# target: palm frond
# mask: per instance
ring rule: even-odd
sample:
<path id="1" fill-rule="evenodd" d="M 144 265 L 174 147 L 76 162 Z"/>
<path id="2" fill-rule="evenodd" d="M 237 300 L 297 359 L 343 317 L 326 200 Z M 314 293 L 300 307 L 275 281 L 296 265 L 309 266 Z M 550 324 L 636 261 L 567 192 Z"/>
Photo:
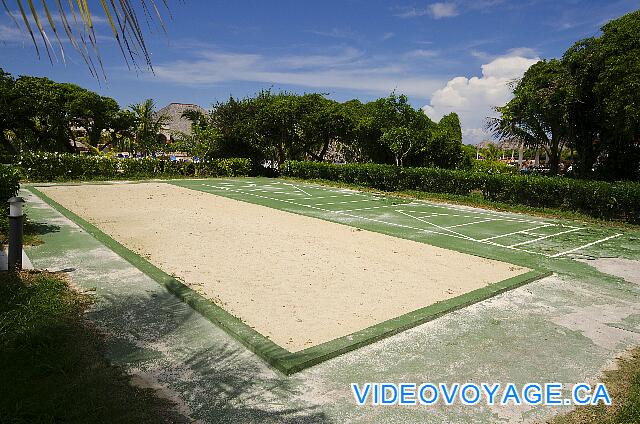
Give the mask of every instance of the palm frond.
<path id="1" fill-rule="evenodd" d="M 94 77 L 106 77 L 98 47 L 98 39 L 94 24 L 101 11 L 118 45 L 127 67 L 136 69 L 147 68 L 153 72 L 153 68 L 136 8 L 133 4 L 133 0 L 100 0 L 99 7 L 84 0 L 68 0 L 66 4 L 59 0 L 0 0 L 5 10 L 20 30 L 26 30 L 35 48 L 36 54 L 40 58 L 41 49 L 45 50 L 50 62 L 58 59 L 47 32 L 48 27 L 55 37 L 54 42 L 59 48 L 63 63 L 66 59 L 64 39 L 69 42 L 71 46 L 80 56 Z M 167 32 L 161 9 L 155 0 L 139 0 L 135 3 L 142 11 L 147 25 L 150 29 L 152 23 L 157 22 L 162 30 Z M 163 0 L 164 8 L 171 19 L 167 0 Z M 17 12 L 13 9 L 9 6 L 17 6 Z M 38 34 L 41 42 L 36 39 Z"/>

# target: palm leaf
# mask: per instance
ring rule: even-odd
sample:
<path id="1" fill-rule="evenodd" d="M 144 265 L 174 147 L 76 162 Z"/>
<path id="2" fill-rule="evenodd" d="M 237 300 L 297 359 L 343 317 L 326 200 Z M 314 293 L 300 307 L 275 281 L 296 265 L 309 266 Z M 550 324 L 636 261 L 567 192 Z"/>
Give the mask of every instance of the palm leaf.
<path id="1" fill-rule="evenodd" d="M 117 43 L 127 66 L 138 69 L 145 67 L 154 72 L 144 38 L 137 12 L 133 5 L 133 0 L 100 0 L 99 6 L 91 4 L 85 0 L 69 0 L 65 6 L 61 0 L 40 0 L 41 10 L 37 10 L 37 0 L 0 0 L 5 10 L 21 30 L 26 30 L 35 48 L 36 54 L 40 58 L 41 45 L 36 38 L 36 33 L 40 36 L 42 45 L 52 63 L 58 57 L 47 34 L 46 23 L 54 35 L 64 63 L 65 59 L 65 46 L 62 39 L 67 39 L 71 46 L 80 56 L 94 77 L 99 77 L 98 67 L 102 77 L 106 78 L 98 48 L 98 39 L 94 25 L 95 17 L 102 12 Z M 166 29 L 160 8 L 155 0 L 138 0 L 137 5 L 141 8 L 147 25 L 151 28 L 151 23 L 157 22 L 165 33 Z M 167 13 L 171 16 L 166 0 L 162 0 Z M 16 5 L 18 12 L 13 12 L 9 5 Z"/>

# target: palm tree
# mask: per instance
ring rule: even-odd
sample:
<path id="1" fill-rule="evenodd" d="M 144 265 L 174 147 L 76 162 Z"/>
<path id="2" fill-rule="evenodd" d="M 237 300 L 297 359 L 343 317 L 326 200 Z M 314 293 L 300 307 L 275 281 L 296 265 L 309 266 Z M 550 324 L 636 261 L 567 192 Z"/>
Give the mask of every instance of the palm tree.
<path id="1" fill-rule="evenodd" d="M 33 0 L 0 0 L 5 10 L 11 17 L 16 25 L 20 28 L 19 22 L 23 23 L 32 40 L 38 57 L 40 57 L 40 50 L 36 37 L 40 37 L 50 61 L 57 55 L 45 28 L 47 23 L 54 36 L 64 62 L 65 50 L 61 38 L 66 38 L 80 55 L 94 77 L 106 77 L 98 49 L 97 39 L 93 24 L 97 10 L 102 10 L 122 53 L 127 66 L 139 69 L 142 62 L 148 69 L 153 70 L 137 14 L 131 0 L 100 0 L 101 8 L 93 5 L 89 6 L 87 0 L 68 0 L 64 6 L 62 0 L 41 0 L 37 3 Z M 139 0 L 147 23 L 157 20 L 164 31 L 165 29 L 163 19 L 155 0 Z M 10 9 L 9 4 L 17 6 L 18 12 L 14 12 Z M 165 10 L 169 12 L 167 0 L 162 0 Z M 43 5 L 41 10 L 36 9 L 36 3 Z M 16 20 L 15 14 L 20 15 Z"/>
<path id="2" fill-rule="evenodd" d="M 166 124 L 170 117 L 166 115 L 159 115 L 154 112 L 155 104 L 152 99 L 148 99 L 143 102 L 131 105 L 130 108 L 135 115 L 134 134 L 134 141 L 139 152 L 146 155 L 158 152 L 163 147 L 159 137 L 162 127 Z"/>

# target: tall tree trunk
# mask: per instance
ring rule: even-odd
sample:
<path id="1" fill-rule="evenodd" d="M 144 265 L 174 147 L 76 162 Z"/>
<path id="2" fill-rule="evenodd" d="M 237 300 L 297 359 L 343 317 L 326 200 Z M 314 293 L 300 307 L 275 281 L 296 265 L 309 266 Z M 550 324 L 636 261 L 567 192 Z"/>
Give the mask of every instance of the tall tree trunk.
<path id="1" fill-rule="evenodd" d="M 552 140 L 548 157 L 548 163 L 550 170 L 551 175 L 557 175 L 559 171 L 559 161 L 560 151 L 558 143 L 556 140 Z"/>

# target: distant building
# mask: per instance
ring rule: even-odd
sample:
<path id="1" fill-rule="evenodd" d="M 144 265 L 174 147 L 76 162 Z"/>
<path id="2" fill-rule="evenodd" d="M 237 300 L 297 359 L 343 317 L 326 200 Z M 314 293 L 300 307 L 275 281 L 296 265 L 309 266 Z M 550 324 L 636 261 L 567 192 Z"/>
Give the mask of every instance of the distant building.
<path id="1" fill-rule="evenodd" d="M 208 112 L 201 107 L 195 104 L 179 103 L 171 103 L 156 112 L 156 116 L 165 115 L 169 117 L 168 122 L 162 127 L 161 135 L 165 137 L 165 141 L 173 140 L 174 133 L 180 133 L 191 134 L 191 121 L 182 117 L 183 113 L 188 110 L 195 110 L 205 114 Z"/>

